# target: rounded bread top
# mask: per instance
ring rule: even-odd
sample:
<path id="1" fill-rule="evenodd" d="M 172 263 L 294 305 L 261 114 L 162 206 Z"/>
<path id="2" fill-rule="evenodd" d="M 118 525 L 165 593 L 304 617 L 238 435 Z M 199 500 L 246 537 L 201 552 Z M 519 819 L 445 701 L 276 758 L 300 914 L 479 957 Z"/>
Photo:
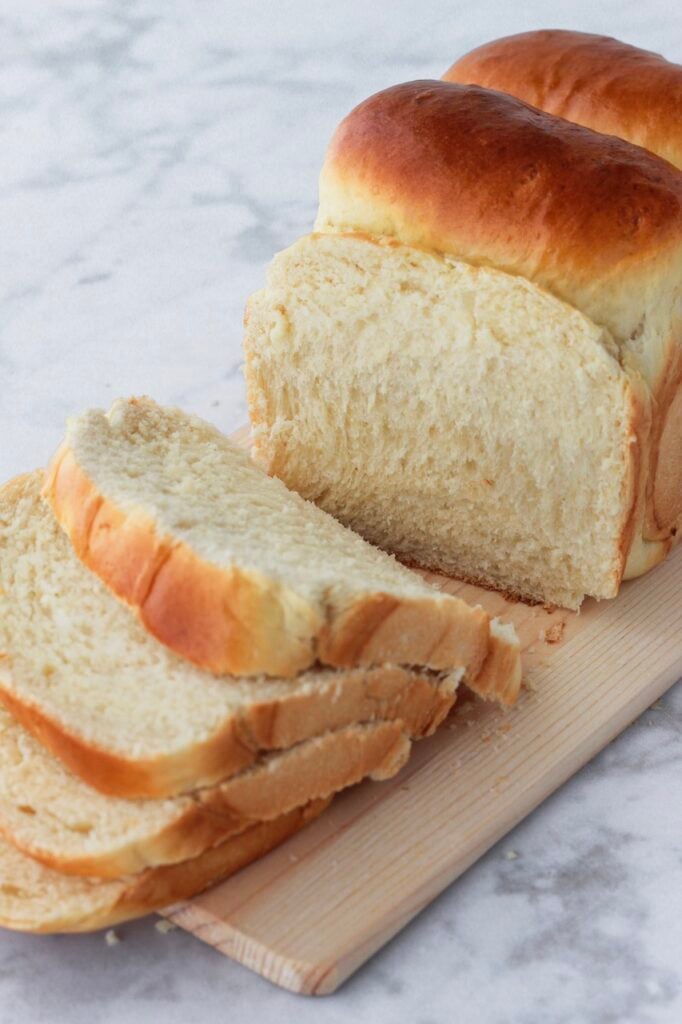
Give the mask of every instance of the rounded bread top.
<path id="1" fill-rule="evenodd" d="M 540 30 L 510 36 L 484 44 L 456 61 L 443 77 L 447 81 L 478 85 L 507 92 L 541 109 L 602 132 L 615 135 L 648 149 L 682 169 L 682 67 L 656 54 L 605 36 L 562 30 Z"/>
<path id="2" fill-rule="evenodd" d="M 602 135 L 540 111 L 511 96 L 475 86 L 438 81 L 416 81 L 388 88 L 364 101 L 342 121 L 330 145 L 321 176 L 317 231 L 363 232 L 390 238 L 524 276 L 585 312 L 621 340 L 641 333 L 646 310 L 665 307 L 670 321 L 682 275 L 682 175 L 666 162 L 618 138 Z"/>

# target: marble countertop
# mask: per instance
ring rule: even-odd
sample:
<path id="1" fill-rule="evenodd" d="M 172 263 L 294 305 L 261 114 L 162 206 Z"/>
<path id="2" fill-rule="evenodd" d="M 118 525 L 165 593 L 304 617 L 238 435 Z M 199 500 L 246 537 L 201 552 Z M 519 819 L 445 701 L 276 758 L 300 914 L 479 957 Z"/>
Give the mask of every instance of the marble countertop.
<path id="1" fill-rule="evenodd" d="M 246 420 L 240 349 L 243 299 L 262 283 L 268 258 L 310 227 L 316 204 L 316 179 L 327 140 L 340 117 L 365 95 L 400 80 L 437 76 L 463 51 L 488 38 L 535 27 L 560 26 L 607 32 L 682 60 L 682 26 L 675 0 L 528 0 L 522 5 L 483 0 L 471 5 L 444 0 L 238 2 L 234 0 L 68 0 L 4 0 L 0 13 L 0 370 L 4 381 L 0 411 L 0 479 L 44 462 L 59 441 L 66 415 L 122 395 L 145 392 L 203 415 L 229 431 Z M 356 1020 L 478 1024 L 645 1024 L 682 1021 L 681 689 L 679 685 L 437 900 L 335 995 L 315 1002 L 280 991 L 182 932 L 158 933 L 151 918 L 118 928 L 121 943 L 110 948 L 102 935 L 46 938 L 0 933 L 0 1024 L 114 1024 L 268 1021 L 326 1024 Z"/>

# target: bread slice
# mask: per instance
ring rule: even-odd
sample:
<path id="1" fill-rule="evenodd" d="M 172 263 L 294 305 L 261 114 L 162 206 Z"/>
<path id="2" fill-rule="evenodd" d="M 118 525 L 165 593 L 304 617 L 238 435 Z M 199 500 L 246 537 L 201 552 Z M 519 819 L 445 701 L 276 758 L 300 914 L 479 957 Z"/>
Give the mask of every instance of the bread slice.
<path id="1" fill-rule="evenodd" d="M 369 670 L 310 670 L 294 680 L 219 678 L 196 668 L 158 644 L 75 556 L 68 541 L 40 496 L 41 473 L 34 473 L 11 482 L 0 491 L 0 700 L 25 727 L 81 778 L 104 793 L 126 797 L 162 797 L 215 784 L 253 763 L 262 751 L 284 749 L 313 736 L 359 722 L 399 719 L 410 736 L 426 735 L 434 730 L 452 706 L 461 672 L 441 674 L 384 666 Z"/>
<path id="2" fill-rule="evenodd" d="M 268 822 L 254 825 L 240 835 L 208 850 L 196 858 L 173 865 L 154 868 L 116 880 L 104 881 L 61 874 L 20 853 L 13 845 L 0 838 L 0 925 L 17 930 L 37 932 L 82 932 L 110 926 L 191 897 L 229 876 L 265 854 L 319 815 L 330 801 L 320 800 Z"/>
<path id="3" fill-rule="evenodd" d="M 385 779 L 395 774 L 408 759 L 411 744 L 398 721 L 349 726 L 300 743 L 287 751 L 266 755 L 253 766 L 221 784 L 183 796 L 158 800 L 129 800 L 102 795 L 69 772 L 3 709 L 0 713 L 0 832 L 21 851 L 62 872 L 107 878 L 115 878 L 151 867 L 186 860 L 257 822 L 272 820 L 315 799 L 324 798 L 364 778 Z"/>
<path id="4" fill-rule="evenodd" d="M 211 672 L 293 677 L 317 661 L 337 668 L 390 663 L 444 670 L 463 666 L 474 679 L 487 653 L 490 621 L 484 610 L 435 590 L 413 573 L 257 468 L 244 453 L 208 423 L 145 399 L 118 400 L 108 414 L 93 409 L 69 421 L 66 438 L 46 474 L 45 493 L 80 558 L 118 597 L 134 608 L 148 631 L 177 653 Z"/>

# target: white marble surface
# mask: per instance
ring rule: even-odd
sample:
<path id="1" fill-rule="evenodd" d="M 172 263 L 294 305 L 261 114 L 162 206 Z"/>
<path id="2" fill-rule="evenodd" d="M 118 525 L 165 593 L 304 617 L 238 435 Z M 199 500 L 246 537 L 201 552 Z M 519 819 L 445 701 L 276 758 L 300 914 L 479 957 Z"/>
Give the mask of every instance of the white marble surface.
<path id="1" fill-rule="evenodd" d="M 310 226 L 316 202 L 316 178 L 326 143 L 338 119 L 366 94 L 398 81 L 439 75 L 456 55 L 486 38 L 532 27 L 561 26 L 608 32 L 682 60 L 682 27 L 676 0 L 559 0 L 555 3 L 433 0 L 271 2 L 191 0 L 3 0 L 0 10 L 0 368 L 0 478 L 44 462 L 59 439 L 65 415 L 91 404 L 108 404 L 114 395 L 145 392 L 203 414 L 229 431 L 246 419 L 240 364 L 241 311 L 246 294 L 261 283 L 267 258 Z M 160 936 L 151 919 L 119 928 L 121 944 L 109 949 L 101 936 L 37 938 L 0 933 L 0 1023 L 55 1024 L 282 1022 L 410 1021 L 414 1024 L 589 1024 L 682 1021 L 681 689 L 677 688 L 440 898 L 336 995 L 322 1001 L 304 1000 L 276 989 L 179 931 Z"/>

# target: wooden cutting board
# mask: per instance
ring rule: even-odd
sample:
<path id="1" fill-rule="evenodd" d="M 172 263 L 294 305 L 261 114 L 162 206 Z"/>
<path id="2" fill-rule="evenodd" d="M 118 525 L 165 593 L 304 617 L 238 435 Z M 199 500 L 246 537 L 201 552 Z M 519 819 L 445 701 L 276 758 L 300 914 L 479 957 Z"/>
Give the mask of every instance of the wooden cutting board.
<path id="1" fill-rule="evenodd" d="M 682 674 L 682 546 L 669 560 L 644 577 L 624 585 L 618 598 L 610 602 L 586 602 L 580 614 L 529 607 L 489 591 L 429 574 L 425 577 L 443 590 L 460 596 L 514 622 L 523 643 L 526 688 L 516 707 L 508 712 L 466 697 L 436 736 L 415 745 L 411 761 L 396 778 L 384 783 L 365 783 L 340 795 L 320 819 L 266 857 L 200 897 L 166 911 L 167 917 L 220 951 L 286 989 L 305 994 L 329 994 L 469 866 L 666 691 Z"/>

